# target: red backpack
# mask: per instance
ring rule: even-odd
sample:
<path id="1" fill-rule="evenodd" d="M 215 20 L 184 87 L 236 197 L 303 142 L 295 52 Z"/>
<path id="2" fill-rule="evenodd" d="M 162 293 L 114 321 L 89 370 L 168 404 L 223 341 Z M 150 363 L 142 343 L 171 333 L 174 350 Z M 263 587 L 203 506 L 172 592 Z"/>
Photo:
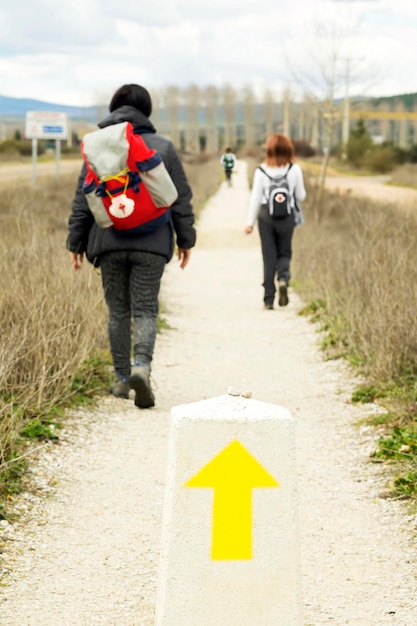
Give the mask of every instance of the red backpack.
<path id="1" fill-rule="evenodd" d="M 176 188 L 158 152 L 149 148 L 130 122 L 124 122 L 100 129 L 85 135 L 81 147 L 83 158 L 87 168 L 87 173 L 83 186 L 83 190 L 89 206 L 98 225 L 104 229 L 112 227 L 119 231 L 138 233 L 152 232 L 169 220 L 169 207 L 174 203 L 178 196 Z"/>

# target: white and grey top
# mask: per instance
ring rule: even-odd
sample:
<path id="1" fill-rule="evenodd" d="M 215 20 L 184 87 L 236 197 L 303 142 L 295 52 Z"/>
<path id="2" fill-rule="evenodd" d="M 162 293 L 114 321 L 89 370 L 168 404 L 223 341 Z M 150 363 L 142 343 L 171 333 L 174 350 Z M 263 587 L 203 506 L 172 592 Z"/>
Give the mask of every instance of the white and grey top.
<path id="1" fill-rule="evenodd" d="M 221 156 L 220 163 L 223 167 L 224 167 L 228 159 L 229 160 L 231 161 L 232 169 L 236 164 L 236 156 L 232 153 L 225 153 Z"/>
<path id="2" fill-rule="evenodd" d="M 266 204 L 266 192 L 269 187 L 269 180 L 267 176 L 257 168 L 255 171 L 249 206 L 248 225 L 253 227 L 259 215 L 262 204 Z M 287 180 L 291 196 L 291 206 L 294 207 L 294 198 L 300 203 L 306 198 L 306 193 L 302 171 L 298 164 L 294 163 L 288 173 Z M 269 176 L 275 177 L 284 175 L 288 170 L 288 165 L 278 167 L 262 164 L 262 167 Z"/>

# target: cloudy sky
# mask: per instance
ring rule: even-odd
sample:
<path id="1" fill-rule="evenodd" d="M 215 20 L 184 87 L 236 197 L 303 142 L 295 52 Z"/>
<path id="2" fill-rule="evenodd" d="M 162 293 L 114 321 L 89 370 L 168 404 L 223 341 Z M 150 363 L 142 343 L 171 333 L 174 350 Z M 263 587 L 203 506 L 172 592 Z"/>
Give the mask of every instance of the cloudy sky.
<path id="1" fill-rule="evenodd" d="M 305 89 L 307 83 L 318 85 L 317 73 L 326 72 L 336 39 L 339 73 L 344 76 L 348 57 L 351 93 L 367 95 L 390 95 L 417 91 L 417 2 L 413 0 L 233 0 L 69 0 L 60 3 L 55 0 L 0 0 L 0 95 L 38 99 L 50 102 L 83 106 L 107 101 L 116 88 L 126 82 L 140 83 L 154 90 L 170 85 L 187 86 L 195 83 L 200 86 L 229 84 L 238 88 L 249 85 L 261 91 L 267 86 L 277 91 L 289 84 L 297 91 Z"/>

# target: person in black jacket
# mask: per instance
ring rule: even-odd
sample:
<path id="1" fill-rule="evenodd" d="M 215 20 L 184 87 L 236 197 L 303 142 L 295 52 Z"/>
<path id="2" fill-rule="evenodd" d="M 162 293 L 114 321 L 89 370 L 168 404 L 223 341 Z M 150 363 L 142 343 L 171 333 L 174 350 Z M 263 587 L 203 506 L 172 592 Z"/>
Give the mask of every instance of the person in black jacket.
<path id="1" fill-rule="evenodd" d="M 81 269 L 84 257 L 96 267 L 100 267 L 105 297 L 109 312 L 108 324 L 110 345 L 115 375 L 115 380 L 109 391 L 117 397 L 128 398 L 130 389 L 135 389 L 135 405 L 140 408 L 154 407 L 155 400 L 149 379 L 157 330 L 158 298 L 161 280 L 166 263 L 172 259 L 175 243 L 181 270 L 186 267 L 190 259 L 191 250 L 196 241 L 195 220 L 191 203 L 192 193 L 180 160 L 172 143 L 158 134 L 149 119 L 152 111 L 152 103 L 150 95 L 144 87 L 136 84 L 126 84 L 119 88 L 112 97 L 109 107 L 110 115 L 99 124 L 100 128 L 128 121 L 139 131 L 148 147 L 159 152 L 178 192 L 178 198 L 170 209 L 170 220 L 152 233 L 136 235 L 122 233 L 112 228 L 102 229 L 98 227 L 88 206 L 83 189 L 83 185 L 87 170 L 84 164 L 81 172 L 72 205 L 72 211 L 68 224 L 67 248 L 70 252 L 71 262 L 75 272 Z M 132 341 L 131 324 L 133 318 L 133 366 L 131 362 Z"/>

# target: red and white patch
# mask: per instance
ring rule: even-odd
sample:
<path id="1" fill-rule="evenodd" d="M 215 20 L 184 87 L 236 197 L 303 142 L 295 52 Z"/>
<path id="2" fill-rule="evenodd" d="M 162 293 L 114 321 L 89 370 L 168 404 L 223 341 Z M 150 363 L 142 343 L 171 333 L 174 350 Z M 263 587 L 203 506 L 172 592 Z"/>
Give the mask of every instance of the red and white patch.
<path id="1" fill-rule="evenodd" d="M 124 194 L 120 194 L 120 195 L 112 198 L 111 204 L 109 208 L 109 213 L 113 216 L 117 218 L 122 219 L 129 217 L 134 211 L 135 203 L 133 199 L 129 198 Z"/>
<path id="2" fill-rule="evenodd" d="M 286 196 L 283 194 L 282 193 L 278 193 L 275 197 L 275 201 L 278 203 L 282 203 L 286 201 Z"/>

